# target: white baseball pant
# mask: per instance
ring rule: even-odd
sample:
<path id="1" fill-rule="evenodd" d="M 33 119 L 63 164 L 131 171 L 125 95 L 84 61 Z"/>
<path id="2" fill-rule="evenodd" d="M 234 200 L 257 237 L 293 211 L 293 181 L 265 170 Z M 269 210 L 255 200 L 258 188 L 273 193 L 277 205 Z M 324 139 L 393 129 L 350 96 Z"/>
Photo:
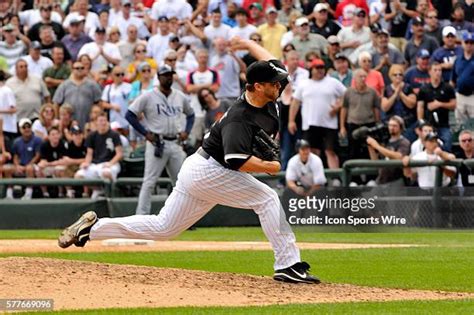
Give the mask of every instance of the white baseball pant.
<path id="1" fill-rule="evenodd" d="M 275 191 L 249 174 L 224 168 L 212 158 L 206 159 L 197 153 L 186 159 L 179 173 L 176 186 L 158 215 L 137 215 L 120 218 L 102 218 L 91 228 L 90 239 L 95 240 L 114 238 L 129 238 L 159 240 L 166 240 L 176 236 L 191 226 L 201 218 L 217 204 L 246 209 L 252 209 L 258 215 L 263 231 L 273 247 L 275 261 L 274 266 L 275 270 L 286 268 L 300 261 L 300 253 L 295 243 L 295 237 L 287 221 L 278 197 Z"/>

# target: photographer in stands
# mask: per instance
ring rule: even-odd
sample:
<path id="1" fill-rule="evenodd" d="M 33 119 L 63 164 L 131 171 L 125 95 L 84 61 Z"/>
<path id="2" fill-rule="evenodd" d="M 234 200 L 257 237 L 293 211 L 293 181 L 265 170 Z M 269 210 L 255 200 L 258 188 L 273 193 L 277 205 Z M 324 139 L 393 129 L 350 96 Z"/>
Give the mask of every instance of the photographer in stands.
<path id="1" fill-rule="evenodd" d="M 372 160 L 378 160 L 381 156 L 386 159 L 391 160 L 400 160 L 405 156 L 409 155 L 410 149 L 410 143 L 402 134 L 405 128 L 404 121 L 400 116 L 394 115 L 388 120 L 388 130 L 390 137 L 387 143 L 383 145 L 378 142 L 377 140 L 372 137 L 367 137 L 366 141 L 368 145 L 369 155 Z M 376 180 L 377 185 L 381 185 L 395 187 L 400 187 L 404 186 L 404 177 L 402 168 L 389 168 L 387 167 L 379 169 L 379 175 Z"/>

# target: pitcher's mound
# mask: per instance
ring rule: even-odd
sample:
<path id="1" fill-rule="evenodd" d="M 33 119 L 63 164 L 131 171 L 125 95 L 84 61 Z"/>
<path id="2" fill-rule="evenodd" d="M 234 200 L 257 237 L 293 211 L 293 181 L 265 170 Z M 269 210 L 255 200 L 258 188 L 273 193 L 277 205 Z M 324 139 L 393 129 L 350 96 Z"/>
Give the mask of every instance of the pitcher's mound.
<path id="1" fill-rule="evenodd" d="M 238 274 L 149 267 L 129 265 L 120 265 L 55 259 L 12 257 L 0 259 L 0 298 L 21 298 L 54 299 L 54 309 L 81 309 L 102 308 L 196 306 L 241 306 L 275 304 L 372 301 L 381 301 L 415 299 L 454 299 L 474 297 L 474 294 L 430 291 L 372 288 L 344 284 L 296 285 L 275 282 L 269 277 Z"/>

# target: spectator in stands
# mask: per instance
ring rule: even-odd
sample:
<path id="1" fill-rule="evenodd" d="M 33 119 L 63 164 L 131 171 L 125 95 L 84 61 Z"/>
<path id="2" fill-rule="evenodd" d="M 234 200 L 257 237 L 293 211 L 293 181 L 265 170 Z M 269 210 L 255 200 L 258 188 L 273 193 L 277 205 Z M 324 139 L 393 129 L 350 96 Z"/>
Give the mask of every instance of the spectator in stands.
<path id="1" fill-rule="evenodd" d="M 407 69 L 404 76 L 404 82 L 408 84 L 412 87 L 415 94 L 418 94 L 420 87 L 424 84 L 429 83 L 430 79 L 429 73 L 430 61 L 430 53 L 425 49 L 421 49 L 417 54 L 416 61 L 416 65 L 413 66 Z"/>
<path id="2" fill-rule="evenodd" d="M 337 118 L 342 105 L 342 98 L 346 90 L 345 86 L 338 80 L 326 74 L 324 63 L 321 59 L 314 59 L 309 68 L 311 76 L 310 80 L 306 80 L 299 85 L 294 94 L 290 109 L 288 127 L 288 131 L 293 135 L 296 131 L 295 117 L 300 105 L 301 105 L 302 128 L 304 133 L 304 137 L 311 145 L 312 152 L 319 155 L 324 151 L 326 156 L 327 162 L 329 168 L 339 168 L 339 159 L 335 151 L 338 139 L 338 123 Z"/>
<path id="3" fill-rule="evenodd" d="M 370 158 L 373 160 L 379 160 L 380 158 L 392 160 L 402 160 L 403 156 L 408 156 L 410 152 L 410 141 L 402 135 L 405 126 L 404 121 L 399 115 L 393 115 L 388 122 L 388 129 L 390 137 L 386 144 L 381 144 L 375 139 L 369 136 L 366 140 L 368 147 Z M 402 168 L 380 168 L 378 176 L 376 180 L 376 184 L 391 187 L 404 187 L 404 177 Z"/>
<path id="4" fill-rule="evenodd" d="M 325 185 L 327 181 L 324 172 L 323 164 L 320 158 L 315 154 L 311 152 L 310 143 L 305 140 L 297 140 L 296 149 L 298 153 L 289 160 L 285 176 L 286 180 L 286 184 L 289 189 L 300 196 L 312 196 L 320 187 Z"/>
<path id="5" fill-rule="evenodd" d="M 249 23 L 258 27 L 264 24 L 266 20 L 265 21 L 265 16 L 263 13 L 263 8 L 261 4 L 257 2 L 253 2 L 248 8 L 249 14 Z M 245 9 L 245 6 L 242 7 Z"/>
<path id="6" fill-rule="evenodd" d="M 474 32 L 474 26 L 472 23 L 472 19 L 470 20 L 466 20 L 465 16 L 464 7 L 462 3 L 459 2 L 454 5 L 453 9 L 451 25 L 458 31 L 458 37 L 461 37 L 462 33 L 466 31 L 471 33 Z"/>
<path id="7" fill-rule="evenodd" d="M 469 119 L 474 118 L 474 57 L 473 59 L 474 51 L 474 33 L 465 33 L 463 36 L 463 54 L 456 59 L 453 68 L 452 77 L 451 79 L 453 84 L 456 88 L 456 98 L 457 106 L 455 114 L 458 124 L 464 124 Z"/>
<path id="8" fill-rule="evenodd" d="M 434 51 L 431 57 L 431 61 L 439 63 L 442 65 L 443 73 L 443 81 L 447 82 L 451 79 L 453 66 L 455 61 L 457 57 L 459 57 L 463 54 L 463 50 L 461 46 L 457 45 L 456 40 L 456 31 L 454 27 L 450 26 L 445 26 L 442 31 L 442 42 L 445 44 Z"/>
<path id="9" fill-rule="evenodd" d="M 116 132 L 110 129 L 106 114 L 102 112 L 97 119 L 97 130 L 89 135 L 86 140 L 87 153 L 84 162 L 80 164 L 80 169 L 75 173 L 75 178 L 86 178 L 90 179 L 97 178 L 115 180 L 120 171 L 120 161 L 122 158 L 122 147 L 119 134 Z M 94 188 L 91 196 L 92 200 L 98 198 L 104 191 L 98 188 Z"/>
<path id="10" fill-rule="evenodd" d="M 39 32 L 41 27 L 45 25 L 49 26 L 53 29 L 56 39 L 60 40 L 65 36 L 65 32 L 61 24 L 57 22 L 52 20 L 52 16 L 53 6 L 50 4 L 42 3 L 39 8 L 41 19 L 40 21 L 36 23 L 30 28 L 28 30 L 27 37 L 32 41 L 40 41 Z"/>
<path id="11" fill-rule="evenodd" d="M 120 63 L 121 59 L 120 51 L 116 45 L 106 41 L 106 29 L 102 28 L 97 28 L 95 31 L 95 41 L 86 44 L 79 50 L 79 55 L 87 54 L 92 60 L 92 71 L 98 71 L 103 68 L 108 66 L 108 64 L 118 65 Z"/>
<path id="12" fill-rule="evenodd" d="M 257 27 L 257 32 L 261 35 L 263 43 L 263 47 L 269 51 L 276 59 L 282 59 L 282 52 L 280 44 L 282 37 L 287 31 L 286 27 L 282 24 L 278 23 L 277 19 L 278 15 L 277 11 L 273 6 L 266 8 L 266 23 L 265 23 Z"/>
<path id="13" fill-rule="evenodd" d="M 103 109 L 109 110 L 110 122 L 111 123 L 117 122 L 119 127 L 120 131 L 128 134 L 129 125 L 125 118 L 125 115 L 128 109 L 128 102 L 129 94 L 131 90 L 131 84 L 123 81 L 125 74 L 124 70 L 119 66 L 115 66 L 112 71 L 112 75 L 113 83 L 106 86 L 102 93 L 102 100 L 101 105 Z"/>
<path id="14" fill-rule="evenodd" d="M 68 28 L 72 20 L 76 19 L 81 16 L 85 19 L 84 29 L 85 33 L 89 33 L 90 30 L 95 28 L 99 26 L 99 19 L 97 14 L 88 10 L 89 8 L 89 0 L 74 0 L 74 12 L 70 12 L 65 18 L 63 22 L 63 27 Z"/>
<path id="15" fill-rule="evenodd" d="M 5 178 L 11 178 L 12 175 L 19 176 L 23 176 L 29 178 L 34 178 L 36 165 L 40 158 L 39 150 L 42 142 L 40 138 L 34 135 L 31 129 L 32 123 L 30 119 L 26 118 L 22 118 L 19 122 L 19 125 L 21 136 L 14 141 L 11 154 L 13 155 L 13 165 L 4 167 Z M 33 189 L 31 186 L 27 186 L 22 199 L 27 200 L 32 198 L 33 193 Z M 13 188 L 8 186 L 6 196 L 7 199 L 13 199 Z"/>
<path id="16" fill-rule="evenodd" d="M 70 178 L 74 177 L 74 174 L 79 170 L 79 166 L 84 162 L 87 150 L 84 139 L 84 135 L 82 131 L 79 126 L 75 125 L 70 130 L 72 140 L 67 143 L 67 149 L 65 154 L 61 160 L 61 165 L 65 166 L 65 170 L 63 173 L 64 177 Z M 75 192 L 72 187 L 66 187 L 67 191 L 66 195 L 69 198 L 75 198 Z"/>
<path id="17" fill-rule="evenodd" d="M 32 119 L 38 117 L 40 107 L 44 103 L 50 102 L 50 94 L 41 78 L 33 75 L 28 75 L 28 65 L 26 61 L 20 58 L 15 65 L 15 76 L 11 77 L 6 81 L 6 85 L 11 88 L 15 95 L 17 106 L 17 115 L 18 119 L 24 118 L 28 118 Z"/>
<path id="18" fill-rule="evenodd" d="M 430 133 L 434 132 L 433 128 L 429 123 L 424 120 L 418 120 L 416 126 L 415 131 L 418 137 L 411 145 L 410 154 L 411 157 L 424 150 L 424 147 L 423 142 L 425 137 Z"/>
<path id="19" fill-rule="evenodd" d="M 187 58 L 188 50 L 185 45 L 182 45 L 177 52 L 173 50 L 168 50 L 165 55 L 164 63 L 172 68 L 175 72 L 173 75 L 173 83 L 172 88 L 176 89 L 184 93 L 186 89 L 186 84 L 187 76 L 189 72 L 197 67 L 197 63 L 194 58 Z"/>
<path id="20" fill-rule="evenodd" d="M 337 35 L 341 28 L 340 26 L 331 19 L 329 19 L 329 4 L 321 2 L 315 5 L 313 11 L 314 20 L 311 24 L 311 32 L 322 36 L 327 39 L 333 35 Z"/>
<path id="21" fill-rule="evenodd" d="M 229 32 L 229 38 L 231 38 L 237 36 L 244 39 L 249 39 L 251 34 L 255 33 L 258 29 L 253 25 L 248 23 L 248 12 L 242 8 L 238 8 L 236 12 L 236 19 L 237 25 L 232 28 Z M 243 52 L 239 52 L 237 55 L 241 58 L 245 52 L 244 50 Z M 289 0 L 290 2 L 293 0 Z"/>
<path id="22" fill-rule="evenodd" d="M 391 83 L 385 87 L 381 103 L 381 116 L 383 122 L 387 122 L 392 116 L 396 115 L 402 118 L 405 126 L 403 135 L 412 143 L 416 138 L 416 135 L 414 129 L 417 121 L 416 104 L 416 96 L 410 85 L 403 82 L 403 66 L 398 64 L 390 66 L 389 76 L 391 80 Z"/>
<path id="23" fill-rule="evenodd" d="M 117 46 L 117 49 L 120 41 L 121 34 L 119 29 L 117 26 L 114 26 L 106 28 L 106 34 L 107 42 L 111 43 Z M 120 50 L 119 53 L 120 55 Z"/>
<path id="24" fill-rule="evenodd" d="M 29 39 L 26 43 L 22 40 L 17 39 L 19 32 L 17 28 L 11 24 L 8 24 L 2 27 L 2 34 L 4 37 L 4 41 L 0 41 L 0 56 L 5 57 L 8 65 L 8 70 L 14 70 L 14 67 L 19 58 L 23 56 L 26 49 L 29 44 Z"/>
<path id="25" fill-rule="evenodd" d="M 84 133 L 85 137 L 87 137 L 93 132 L 97 131 L 97 118 L 104 112 L 102 107 L 98 104 L 94 104 L 91 108 L 89 115 L 89 120 L 85 125 L 84 129 Z"/>
<path id="26" fill-rule="evenodd" d="M 109 67 L 105 68 L 99 69 L 99 71 L 92 71 L 92 59 L 86 54 L 81 54 L 77 59 L 77 61 L 81 63 L 84 67 L 84 75 L 88 78 L 94 81 L 98 81 L 99 76 L 100 78 L 100 73 L 105 71 L 106 73 L 108 68 Z"/>
<path id="27" fill-rule="evenodd" d="M 138 31 L 138 38 L 143 39 L 150 37 L 150 33 L 148 29 L 143 20 L 138 18 L 131 15 L 131 0 L 123 0 L 122 3 L 122 14 L 118 16 L 116 24 L 113 20 L 111 21 L 109 15 L 109 25 L 116 25 L 121 35 L 121 39 L 124 40 L 127 38 L 127 30 L 130 25 L 135 25 Z"/>
<path id="28" fill-rule="evenodd" d="M 412 21 L 412 26 L 413 36 L 408 42 L 405 48 L 404 56 L 406 61 L 409 66 L 415 65 L 417 56 L 421 50 L 427 50 L 430 55 L 439 47 L 437 41 L 433 38 L 425 34 L 424 25 L 424 20 L 420 17 L 415 17 Z"/>
<path id="29" fill-rule="evenodd" d="M 334 62 L 335 64 L 336 55 L 340 53 L 341 51 L 339 40 L 337 36 L 333 35 L 331 35 L 327 40 L 329 45 L 327 47 L 327 55 L 323 55 L 322 58 L 325 63 L 326 69 L 329 73 L 333 72 L 335 69 Z"/>
<path id="30" fill-rule="evenodd" d="M 462 5 L 464 11 L 465 17 L 464 17 L 466 21 L 473 21 L 474 17 L 474 2 L 471 0 L 460 0 L 457 2 L 461 5 Z M 448 12 L 451 13 L 451 11 Z M 449 14 L 448 17 L 449 19 Z"/>
<path id="31" fill-rule="evenodd" d="M 72 61 L 75 61 L 77 59 L 80 50 L 84 45 L 93 41 L 88 35 L 84 33 L 84 17 L 79 15 L 71 18 L 69 22 L 68 31 L 69 29 L 69 34 L 64 36 L 61 41 L 65 46 L 71 56 Z"/>
<path id="32" fill-rule="evenodd" d="M 220 99 L 225 99 L 229 101 L 234 101 L 241 95 L 240 82 L 240 78 L 245 79 L 246 67 L 245 63 L 232 52 L 228 47 L 228 43 L 223 38 L 217 37 L 214 41 L 214 47 L 215 55 L 210 58 L 210 66 L 218 72 L 220 80 L 227 83 L 225 84 L 221 84 L 215 96 Z"/>
<path id="33" fill-rule="evenodd" d="M 417 16 L 417 12 L 415 11 L 417 3 L 417 1 L 413 0 L 408 0 L 404 2 L 400 1 L 394 1 L 392 5 L 390 2 L 390 8 L 391 12 L 385 16 L 385 20 L 391 22 L 390 34 L 392 43 L 401 51 L 405 51 L 406 42 L 405 35 L 408 24 L 410 18 L 413 18 Z"/>
<path id="34" fill-rule="evenodd" d="M 151 17 L 153 20 L 153 28 L 155 34 L 156 32 L 156 22 L 159 18 L 164 16 L 168 18 L 175 17 L 181 20 L 191 18 L 192 12 L 192 8 L 190 4 L 185 0 L 177 0 L 173 1 L 167 1 L 159 3 L 157 2 L 154 3 L 151 10 Z"/>
<path id="35" fill-rule="evenodd" d="M 355 88 L 349 87 L 344 94 L 343 105 L 340 114 L 340 118 L 339 122 L 340 126 L 340 133 L 342 137 L 348 137 L 350 150 L 349 154 L 349 158 L 353 159 L 360 158 L 368 158 L 368 150 L 362 146 L 363 140 L 361 139 L 354 139 L 352 133 L 354 130 L 363 126 L 369 127 L 373 127 L 376 122 L 380 121 L 380 99 L 376 91 L 366 85 L 367 72 L 362 69 L 358 69 L 354 72 Z"/>
<path id="36" fill-rule="evenodd" d="M 450 84 L 442 81 L 442 69 L 440 64 L 434 63 L 430 67 L 429 73 L 430 75 L 430 83 L 422 86 L 418 95 L 417 110 L 418 119 L 427 119 L 436 129 L 439 137 L 443 142 L 443 150 L 451 152 L 452 136 L 449 123 L 449 112 L 456 110 L 456 104 L 455 91 Z"/>
<path id="37" fill-rule="evenodd" d="M 473 159 L 474 155 L 473 136 L 472 131 L 468 130 L 464 130 L 460 132 L 458 137 L 459 143 L 462 150 L 456 154 L 456 158 L 465 159 Z M 463 163 L 459 169 L 459 173 L 458 186 L 467 187 L 474 187 L 474 177 L 473 170 L 464 164 Z"/>
<path id="38" fill-rule="evenodd" d="M 54 94 L 59 85 L 69 78 L 70 74 L 71 74 L 71 70 L 68 64 L 64 62 L 64 48 L 60 47 L 54 47 L 52 50 L 52 55 L 53 65 L 45 70 L 43 73 L 43 79 L 52 97 L 54 97 Z"/>
<path id="39" fill-rule="evenodd" d="M 327 53 L 328 42 L 322 35 L 310 33 L 309 23 L 308 18 L 302 17 L 297 19 L 295 24 L 298 29 L 297 33 L 291 42 L 302 57 L 311 51 L 316 52 L 320 56 Z"/>
<path id="40" fill-rule="evenodd" d="M 204 33 L 207 38 L 212 42 L 219 37 L 223 38 L 226 40 L 230 39 L 229 35 L 230 33 L 231 27 L 227 25 L 222 23 L 222 15 L 219 9 L 212 10 L 210 22 L 204 29 Z M 215 53 L 211 45 L 210 55 L 212 55 Z"/>
<path id="41" fill-rule="evenodd" d="M 135 25 L 132 24 L 127 27 L 126 32 L 126 39 L 123 40 L 117 45 L 119 49 L 121 57 L 122 57 L 120 65 L 126 69 L 130 63 L 131 64 L 135 58 L 135 53 L 136 47 L 140 44 L 144 45 L 145 49 L 144 49 L 146 54 L 146 48 L 147 42 L 138 38 L 138 31 Z"/>
<path id="42" fill-rule="evenodd" d="M 380 25 L 382 29 L 387 29 L 388 31 L 391 27 L 391 24 L 389 20 L 387 20 L 390 16 L 396 14 L 392 11 L 393 7 L 389 1 L 385 0 L 374 0 L 369 3 L 369 25 L 378 24 Z"/>
<path id="43" fill-rule="evenodd" d="M 350 63 L 347 57 L 342 53 L 337 53 L 335 57 L 334 63 L 335 71 L 331 73 L 331 76 L 335 78 L 341 82 L 346 87 L 350 87 L 352 83 L 353 78 L 352 75 L 352 71 L 350 67 Z"/>
<path id="44" fill-rule="evenodd" d="M 366 13 L 363 9 L 357 8 L 354 12 L 352 25 L 343 27 L 339 32 L 338 35 L 343 53 L 351 60 L 351 55 L 355 50 L 358 47 L 370 41 L 370 29 L 364 25 L 366 17 Z"/>
<path id="45" fill-rule="evenodd" d="M 164 53 L 168 48 L 168 44 L 171 37 L 175 35 L 170 32 L 169 20 L 166 16 L 162 16 L 158 18 L 158 25 L 159 31 L 148 40 L 147 47 L 147 55 L 155 60 L 159 64 L 162 62 Z"/>
<path id="46" fill-rule="evenodd" d="M 61 134 L 57 126 L 52 126 L 49 130 L 45 141 L 40 145 L 40 160 L 37 164 L 36 172 L 35 173 L 37 178 L 52 177 L 64 177 L 65 166 L 63 165 L 61 160 L 66 153 L 67 147 L 61 138 Z M 44 198 L 49 198 L 49 193 L 46 186 L 41 186 L 42 193 Z M 58 189 L 58 197 L 64 197 L 63 188 L 61 185 Z"/>
<path id="47" fill-rule="evenodd" d="M 69 79 L 62 83 L 58 88 L 52 101 L 59 106 L 65 103 L 67 103 L 71 105 L 74 111 L 74 118 L 79 122 L 79 126 L 84 126 L 87 121 L 91 106 L 100 102 L 101 95 L 102 93 L 100 87 L 97 83 L 86 77 L 84 65 L 80 62 L 75 62 L 73 65 L 73 71 Z"/>
<path id="48" fill-rule="evenodd" d="M 190 136 L 190 140 L 195 142 L 197 144 L 201 141 L 204 134 L 204 118 L 205 114 L 201 106 L 197 97 L 197 92 L 203 88 L 210 88 L 215 94 L 219 90 L 220 84 L 220 79 L 217 71 L 209 68 L 208 65 L 209 55 L 207 50 L 199 50 L 196 52 L 196 56 L 198 63 L 198 68 L 188 74 L 188 79 L 186 89 L 187 93 L 191 94 L 191 105 L 195 114 L 195 121 Z"/>
<path id="49" fill-rule="evenodd" d="M 411 160 L 416 161 L 431 161 L 431 162 L 443 160 L 444 161 L 455 159 L 454 155 L 448 152 L 443 151 L 439 146 L 438 141 L 438 135 L 432 132 L 425 136 L 423 144 L 425 148 L 423 151 L 411 157 L 407 156 L 403 157 L 404 175 L 412 179 L 417 178 L 419 187 L 424 188 L 431 188 L 435 187 L 435 182 L 436 166 L 428 166 L 424 167 L 408 168 L 409 163 Z M 451 178 L 456 174 L 456 168 L 451 166 L 443 167 L 443 174 L 442 185 L 447 186 L 451 182 Z"/>
<path id="50" fill-rule="evenodd" d="M 384 79 L 384 84 L 388 85 L 390 82 L 389 70 L 392 65 L 397 64 L 404 65 L 404 58 L 402 54 L 395 48 L 390 46 L 390 36 L 388 31 L 382 28 L 378 33 L 376 37 L 376 41 L 377 45 L 373 48 L 376 48 L 372 54 L 372 65 L 376 71 L 379 71 L 382 75 Z"/>
<path id="51" fill-rule="evenodd" d="M 334 17 L 345 27 L 350 26 L 354 23 L 353 17 L 361 11 L 368 13 L 369 9 L 366 0 L 343 0 L 338 3 L 336 9 L 334 13 Z"/>
<path id="52" fill-rule="evenodd" d="M 382 75 L 379 71 L 372 69 L 372 55 L 368 52 L 365 51 L 359 54 L 358 61 L 359 67 L 364 70 L 367 74 L 366 82 L 368 86 L 375 90 L 378 96 L 382 96 L 385 86 L 384 81 Z M 352 87 L 355 87 L 355 81 L 352 82 Z"/>
<path id="53" fill-rule="evenodd" d="M 283 35 L 280 42 L 280 46 L 283 47 L 283 55 L 285 52 L 285 46 L 286 48 L 288 44 L 289 45 L 295 46 L 294 45 L 290 43 L 292 42 L 296 34 L 298 34 L 300 28 L 296 26 L 296 23 L 297 19 L 301 17 L 300 13 L 296 14 L 293 14 L 290 18 L 288 29 L 289 30 L 285 33 Z"/>
<path id="54" fill-rule="evenodd" d="M 59 112 L 59 131 L 60 129 L 62 135 L 65 139 L 67 141 L 71 141 L 72 137 L 71 138 L 70 130 L 74 125 L 78 125 L 77 121 L 73 120 L 74 109 L 73 108 L 70 104 L 65 103 L 60 107 Z"/>
<path id="55" fill-rule="evenodd" d="M 427 0 L 417 0 L 416 3 L 415 14 L 416 14 L 409 22 L 406 28 L 405 37 L 409 41 L 412 37 L 413 33 L 412 28 L 412 24 L 414 20 L 418 17 L 424 20 L 425 15 L 430 6 L 429 1 Z M 428 29 L 427 24 L 425 27 L 426 31 Z"/>
<path id="56" fill-rule="evenodd" d="M 205 117 L 205 127 L 206 131 L 209 130 L 212 125 L 221 118 L 228 109 L 232 106 L 233 102 L 226 99 L 218 99 L 215 94 L 211 89 L 207 88 L 203 88 L 199 90 L 197 95 L 202 108 L 204 108 L 206 112 Z"/>
<path id="57" fill-rule="evenodd" d="M 429 9 L 425 12 L 424 17 L 426 23 L 425 27 L 426 35 L 431 36 L 436 39 L 438 45 L 442 45 L 443 43 L 443 38 L 442 31 L 443 27 L 440 24 L 438 18 L 438 12 L 437 10 L 433 8 L 434 9 Z"/>
<path id="58" fill-rule="evenodd" d="M 26 61 L 28 65 L 28 71 L 29 75 L 33 75 L 41 79 L 44 71 L 49 67 L 53 66 L 53 62 L 48 58 L 41 55 L 41 44 L 36 41 L 32 42 L 29 51 L 29 55 L 21 58 Z"/>
<path id="59" fill-rule="evenodd" d="M 247 67 L 251 65 L 253 62 L 257 61 L 251 54 L 247 53 L 242 58 Z M 258 33 L 254 33 L 250 35 L 250 40 L 251 40 L 257 43 L 261 46 L 262 46 L 262 36 Z"/>
<path id="60" fill-rule="evenodd" d="M 378 24 L 373 24 L 369 26 L 370 32 L 370 40 L 367 42 L 358 46 L 349 56 L 349 58 L 352 64 L 357 64 L 358 58 L 360 54 L 361 53 L 365 51 L 371 53 L 369 54 L 373 54 L 376 52 L 377 42 L 377 37 L 379 33 L 381 30 L 381 26 Z"/>
<path id="61" fill-rule="evenodd" d="M 129 103 L 130 103 L 141 94 L 146 91 L 152 90 L 154 85 L 155 79 L 154 81 L 153 71 L 150 65 L 146 62 L 142 62 L 142 63 L 138 65 L 137 69 L 140 74 L 140 79 L 134 81 L 131 85 L 131 89 L 129 95 Z"/>
<path id="62" fill-rule="evenodd" d="M 15 96 L 13 92 L 5 83 L 7 75 L 4 71 L 0 70 L 0 118 L 2 121 L 2 131 L 3 139 L 6 150 L 1 152 L 11 152 L 11 148 L 14 140 L 18 136 L 17 123 L 17 117 L 16 113 L 17 109 Z"/>
<path id="63" fill-rule="evenodd" d="M 35 135 L 43 140 L 47 140 L 48 138 L 49 130 L 53 127 L 57 127 L 59 124 L 59 120 L 56 119 L 55 114 L 55 108 L 53 104 L 48 103 L 41 106 L 38 119 L 33 122 L 32 129 Z"/>
<path id="64" fill-rule="evenodd" d="M 278 20 L 280 24 L 286 25 L 286 26 L 290 24 L 290 16 L 297 14 L 301 16 L 301 12 L 294 8 L 294 0 L 282 0 L 281 3 L 281 8 L 278 12 Z"/>

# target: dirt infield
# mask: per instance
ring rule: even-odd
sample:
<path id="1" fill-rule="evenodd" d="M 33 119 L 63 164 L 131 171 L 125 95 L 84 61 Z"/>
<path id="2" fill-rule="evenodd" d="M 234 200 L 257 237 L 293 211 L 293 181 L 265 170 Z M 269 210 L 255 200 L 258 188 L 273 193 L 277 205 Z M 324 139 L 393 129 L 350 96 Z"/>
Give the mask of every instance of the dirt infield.
<path id="1" fill-rule="evenodd" d="M 364 287 L 344 284 L 294 285 L 275 282 L 268 277 L 237 274 L 125 265 L 121 265 L 41 258 L 12 257 L 0 259 L 0 298 L 54 298 L 54 309 L 83 309 L 102 308 L 196 306 L 238 306 L 303 303 L 409 300 L 429 300 L 473 298 L 474 294 L 466 293 L 452 293 L 436 291 L 406 290 Z"/>
<path id="2" fill-rule="evenodd" d="M 141 243 L 141 241 L 112 240 L 107 247 L 106 242 L 94 241 L 89 243 L 83 248 L 71 247 L 65 250 L 69 252 L 126 252 L 135 251 L 139 252 L 146 251 L 221 251 L 244 250 L 271 250 L 269 242 L 226 242 L 222 241 L 218 242 L 214 241 L 162 241 L 139 245 L 131 245 L 134 243 Z M 33 253 L 56 252 L 65 252 L 64 249 L 59 248 L 56 240 L 33 240 L 0 240 L 0 253 Z M 400 248 L 409 247 L 422 246 L 424 245 L 401 244 L 365 244 L 331 243 L 308 243 L 300 242 L 298 245 L 300 249 L 351 249 L 374 248 L 392 248 L 396 247 Z"/>

